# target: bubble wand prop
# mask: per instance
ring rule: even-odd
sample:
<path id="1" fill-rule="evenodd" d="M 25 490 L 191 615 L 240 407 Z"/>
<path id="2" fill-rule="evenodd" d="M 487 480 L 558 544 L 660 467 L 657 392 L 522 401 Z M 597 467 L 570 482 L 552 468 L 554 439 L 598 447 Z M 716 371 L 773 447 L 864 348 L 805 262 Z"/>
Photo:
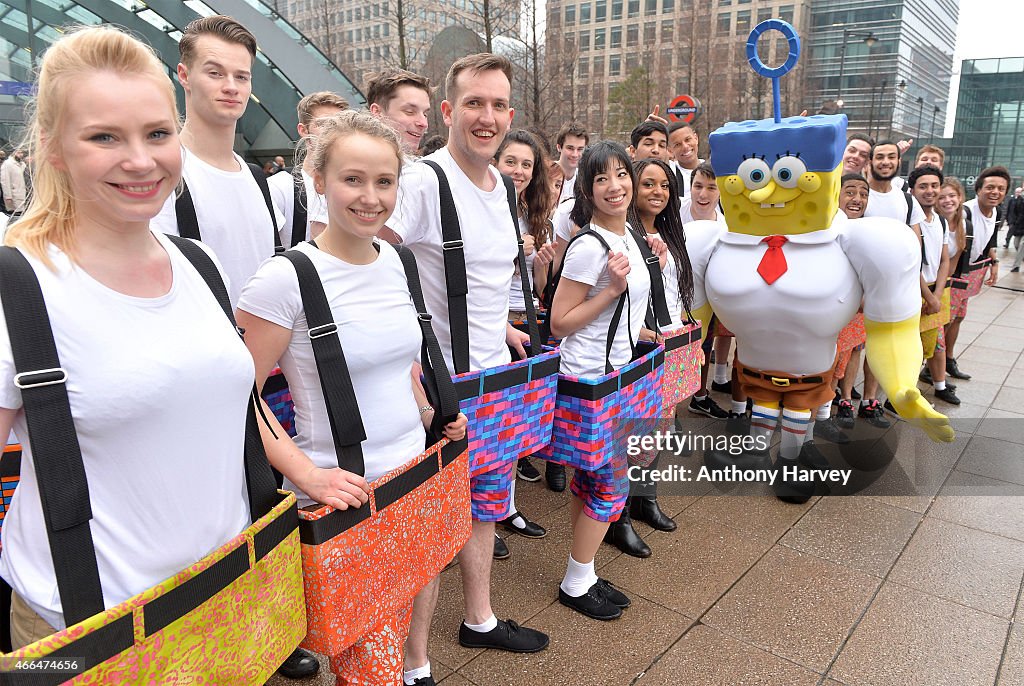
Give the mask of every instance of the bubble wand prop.
<path id="1" fill-rule="evenodd" d="M 792 70 L 798 60 L 800 52 L 800 41 L 795 29 L 791 24 L 780 19 L 769 19 L 758 24 L 751 32 L 747 40 L 746 47 L 747 59 L 754 72 L 761 76 L 772 79 L 773 93 L 773 115 L 776 123 L 781 123 L 782 119 L 781 109 L 780 78 Z M 757 46 L 758 41 L 763 34 L 770 30 L 776 30 L 783 34 L 788 43 L 789 51 L 786 61 L 779 67 L 771 68 L 764 64 L 758 55 Z"/>

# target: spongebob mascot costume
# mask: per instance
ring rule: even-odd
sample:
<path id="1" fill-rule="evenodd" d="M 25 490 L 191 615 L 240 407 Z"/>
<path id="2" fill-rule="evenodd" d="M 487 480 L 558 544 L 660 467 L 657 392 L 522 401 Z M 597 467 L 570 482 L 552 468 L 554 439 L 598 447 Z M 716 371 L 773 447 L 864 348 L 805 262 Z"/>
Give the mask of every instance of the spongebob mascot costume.
<path id="1" fill-rule="evenodd" d="M 919 331 L 921 246 L 913 231 L 900 222 L 885 218 L 846 219 L 838 209 L 842 157 L 846 142 L 846 115 L 780 116 L 779 77 L 791 69 L 799 55 L 799 39 L 790 24 L 774 18 L 756 26 L 747 43 L 747 57 L 755 71 L 774 80 L 774 119 L 728 123 L 710 135 L 711 161 L 721 193 L 727 229 L 714 222 L 695 222 L 687 226 L 687 245 L 695 278 L 694 316 L 706 322 L 713 312 L 737 338 L 736 365 L 740 384 L 752 401 L 751 434 L 765 446 L 781 418 L 782 436 L 773 487 L 778 498 L 788 502 L 805 503 L 816 491 L 815 481 L 800 474 L 800 470 L 822 468 L 820 453 L 803 449 L 816 409 L 834 396 L 831 386 L 839 333 L 863 305 L 868 363 L 900 416 L 925 430 L 933 440 L 953 441 L 948 420 L 923 399 L 915 384 L 923 356 Z M 756 44 L 762 32 L 772 29 L 782 32 L 789 44 L 789 59 L 781 67 L 768 68 L 758 58 Z M 768 452 L 756 449 L 738 457 L 713 450 L 704 457 L 711 468 L 738 464 L 742 468 L 766 465 Z"/>

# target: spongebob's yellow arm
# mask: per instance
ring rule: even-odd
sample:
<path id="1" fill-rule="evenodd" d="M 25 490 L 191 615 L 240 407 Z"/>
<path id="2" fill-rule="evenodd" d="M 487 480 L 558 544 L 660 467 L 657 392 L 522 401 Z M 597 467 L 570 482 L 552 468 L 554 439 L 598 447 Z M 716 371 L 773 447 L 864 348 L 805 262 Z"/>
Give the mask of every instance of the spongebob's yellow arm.
<path id="1" fill-rule="evenodd" d="M 710 319 L 712 315 L 712 307 L 710 302 L 707 302 L 697 309 L 690 311 L 693 317 L 701 322 L 702 328 L 701 334 L 702 334 L 701 340 L 702 344 L 704 340 L 709 334 L 709 329 Z"/>
<path id="2" fill-rule="evenodd" d="M 951 442 L 955 436 L 947 418 L 936 410 L 921 396 L 916 384 L 923 357 L 919 328 L 919 314 L 914 316 L 899 322 L 889 323 L 871 321 L 865 317 L 866 343 L 866 356 L 871 369 L 901 417 L 922 428 L 932 440 Z"/>

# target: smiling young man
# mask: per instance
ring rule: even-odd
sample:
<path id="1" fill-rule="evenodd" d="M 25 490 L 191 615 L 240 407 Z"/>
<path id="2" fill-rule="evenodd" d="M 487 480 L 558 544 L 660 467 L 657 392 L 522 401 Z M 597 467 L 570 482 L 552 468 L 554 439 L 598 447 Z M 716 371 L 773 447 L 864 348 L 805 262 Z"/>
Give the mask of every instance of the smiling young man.
<path id="1" fill-rule="evenodd" d="M 399 134 L 404 153 L 408 156 L 416 155 L 428 126 L 428 116 L 430 109 L 431 85 L 427 78 L 406 70 L 395 68 L 391 68 L 378 73 L 369 80 L 367 86 L 367 99 L 369 111 L 388 122 Z"/>
<path id="2" fill-rule="evenodd" d="M 561 127 L 556 137 L 556 149 L 559 155 L 558 163 L 563 172 L 564 179 L 559 198 L 559 204 L 574 197 L 574 188 L 578 164 L 589 141 L 589 135 L 586 129 L 577 122 L 568 122 Z"/>
<path id="3" fill-rule="evenodd" d="M 449 133 L 447 146 L 423 159 L 437 163 L 447 177 L 459 216 L 466 270 L 470 372 L 497 367 L 511 362 L 510 345 L 520 353 L 528 336 L 508 325 L 508 300 L 518 248 L 504 185 L 497 171 L 490 164 L 510 127 L 514 112 L 510 105 L 512 64 L 502 56 L 484 53 L 461 58 L 453 64 L 446 78 L 446 97 L 440 108 Z M 439 208 L 439 180 L 433 170 L 422 162 L 403 169 L 396 209 L 381 236 L 392 242 L 401 242 L 413 251 L 419 264 L 425 301 L 442 350 L 453 370 L 452 328 L 445 275 L 442 229 Z M 495 541 L 495 522 L 507 517 L 509 512 L 493 512 L 482 506 L 484 481 L 492 474 L 472 476 L 473 522 L 471 537 L 458 556 L 463 583 L 464 620 L 459 630 L 459 643 L 470 648 L 491 648 L 528 653 L 546 649 L 549 637 L 542 633 L 495 617 L 490 604 L 490 577 Z M 437 603 L 437 579 L 418 596 L 406 654 L 406 684 L 433 684 L 426 649 L 432 605 Z M 509 493 L 515 474 L 514 470 L 500 483 L 491 478 L 493 488 Z"/>
<path id="4" fill-rule="evenodd" d="M 991 266 L 986 284 L 993 286 L 998 278 L 998 262 L 996 255 L 998 222 L 1000 218 L 998 210 L 1009 190 L 1011 178 L 1009 172 L 1005 167 L 997 166 L 984 169 L 977 177 L 975 183 L 976 197 L 964 203 L 973 224 L 974 233 L 970 261 L 974 263 L 986 257 L 991 258 Z"/>
<path id="5" fill-rule="evenodd" d="M 673 167 L 676 179 L 677 189 L 681 199 L 688 196 L 692 188 L 691 180 L 693 171 L 705 160 L 698 158 L 699 146 L 699 139 L 692 125 L 684 122 L 675 122 L 668 127 L 668 140 L 670 156 L 674 163 Z"/>
<path id="6" fill-rule="evenodd" d="M 630 135 L 631 144 L 627 150 L 634 161 L 638 161 L 646 159 L 659 159 L 667 162 L 670 158 L 668 150 L 668 132 L 666 126 L 658 121 L 646 120 L 633 129 Z"/>
<path id="7" fill-rule="evenodd" d="M 868 136 L 858 133 L 854 133 L 849 135 L 846 148 L 843 155 L 842 161 L 843 169 L 842 171 L 843 175 L 850 174 L 859 174 L 863 175 L 865 170 L 868 166 L 870 160 L 872 147 L 872 141 Z"/>
<path id="8" fill-rule="evenodd" d="M 720 194 L 713 168 L 708 162 L 702 162 L 690 173 L 690 191 L 688 196 L 680 199 L 680 214 L 683 225 L 698 220 L 725 221 L 718 209 Z"/>
<path id="9" fill-rule="evenodd" d="M 233 149 L 237 122 L 243 115 L 252 91 L 252 66 L 256 52 L 256 38 L 234 19 L 224 16 L 212 16 L 194 20 L 187 27 L 179 43 L 181 61 L 177 66 L 177 76 L 185 94 L 185 122 L 180 135 L 183 151 L 183 179 L 189 190 L 201 240 L 214 251 L 229 279 L 229 294 L 232 305 L 236 305 L 242 288 L 263 261 L 275 253 L 276 228 L 283 224 L 283 217 L 276 211 L 272 217 L 262 190 L 246 163 Z M 173 193 L 151 225 L 166 233 L 181 234 L 175 198 Z"/>

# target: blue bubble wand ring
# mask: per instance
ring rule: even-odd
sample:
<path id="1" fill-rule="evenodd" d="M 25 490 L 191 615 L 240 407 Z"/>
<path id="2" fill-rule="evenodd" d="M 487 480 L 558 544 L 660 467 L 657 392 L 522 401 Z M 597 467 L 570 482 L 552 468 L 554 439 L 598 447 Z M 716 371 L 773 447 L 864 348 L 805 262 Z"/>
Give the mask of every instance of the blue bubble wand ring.
<path id="1" fill-rule="evenodd" d="M 773 18 L 759 23 L 751 32 L 747 40 L 746 47 L 747 59 L 754 72 L 763 77 L 771 78 L 773 87 L 773 113 L 775 122 L 780 124 L 782 119 L 781 112 L 780 78 L 791 70 L 797 63 L 800 52 L 800 41 L 794 26 L 780 19 Z M 786 61 L 780 66 L 773 68 L 768 67 L 759 57 L 757 49 L 757 43 L 762 34 L 770 30 L 776 30 L 783 34 L 788 43 L 789 51 Z"/>

